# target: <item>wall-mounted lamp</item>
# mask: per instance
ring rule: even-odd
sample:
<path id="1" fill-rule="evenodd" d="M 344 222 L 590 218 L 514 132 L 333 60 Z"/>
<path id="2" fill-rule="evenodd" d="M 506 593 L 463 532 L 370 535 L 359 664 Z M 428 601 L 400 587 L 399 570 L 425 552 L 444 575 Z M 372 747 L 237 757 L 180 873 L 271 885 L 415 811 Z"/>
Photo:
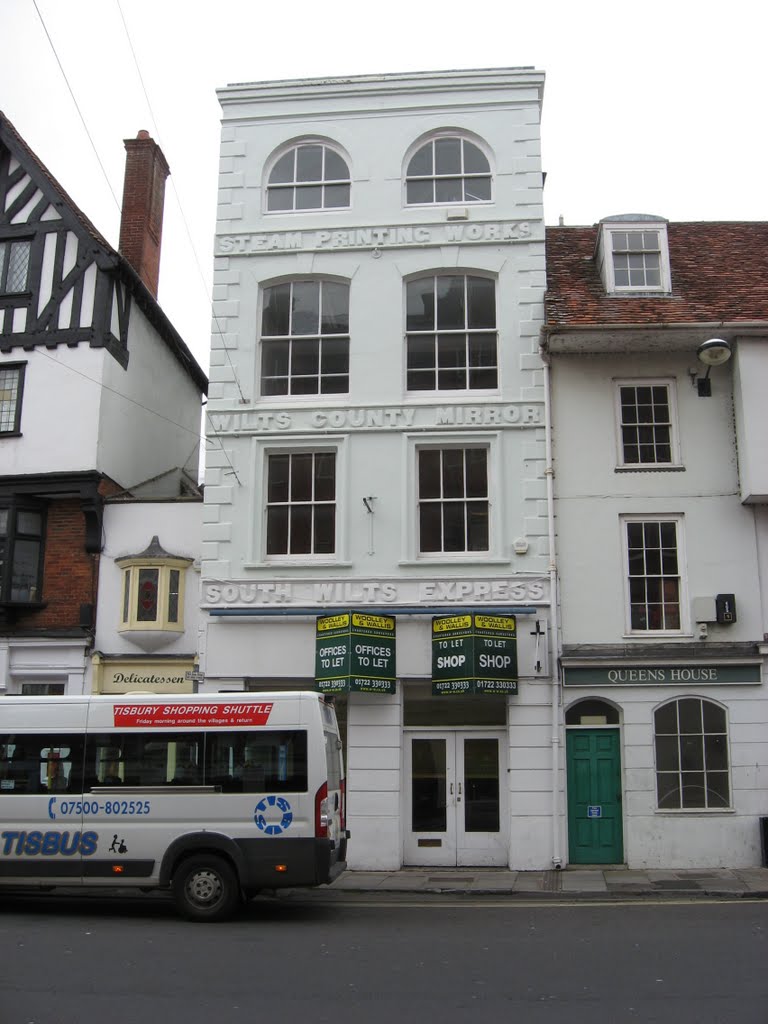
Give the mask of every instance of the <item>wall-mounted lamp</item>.
<path id="1" fill-rule="evenodd" d="M 703 377 L 697 376 L 696 370 L 689 370 L 692 383 L 697 389 L 698 397 L 711 397 L 711 382 L 709 377 L 712 367 L 722 365 L 730 359 L 732 352 L 729 342 L 723 339 L 713 338 L 702 343 L 697 350 L 697 356 L 700 362 L 707 366 L 707 370 Z"/>

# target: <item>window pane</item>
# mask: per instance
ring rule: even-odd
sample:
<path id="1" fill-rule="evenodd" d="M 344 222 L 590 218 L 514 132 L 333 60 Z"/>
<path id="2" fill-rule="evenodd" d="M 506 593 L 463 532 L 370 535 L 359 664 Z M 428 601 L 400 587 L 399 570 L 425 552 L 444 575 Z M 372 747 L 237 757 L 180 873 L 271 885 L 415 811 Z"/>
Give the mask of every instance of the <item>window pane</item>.
<path id="1" fill-rule="evenodd" d="M 26 290 L 31 245 L 30 241 L 18 241 L 10 244 L 8 260 L 8 266 L 5 291 L 9 293 L 18 293 Z"/>
<path id="2" fill-rule="evenodd" d="M 474 551 L 486 551 L 489 547 L 488 502 L 467 502 L 468 539 L 467 544 L 467 550 Z"/>
<path id="3" fill-rule="evenodd" d="M 658 771 L 678 771 L 680 767 L 679 758 L 679 745 L 677 736 L 657 736 L 656 741 L 656 766 Z"/>
<path id="4" fill-rule="evenodd" d="M 495 328 L 496 324 L 495 309 L 495 281 L 489 279 L 474 277 L 467 277 L 468 301 L 468 326 L 475 329 L 490 328 Z"/>
<path id="5" fill-rule="evenodd" d="M 432 180 L 409 181 L 406 186 L 407 192 L 407 204 L 417 204 L 430 203 L 434 202 L 434 184 Z"/>
<path id="6" fill-rule="evenodd" d="M 681 777 L 682 783 L 682 806 L 686 808 L 701 808 L 706 807 L 706 791 L 705 776 L 703 772 L 683 772 Z"/>
<path id="7" fill-rule="evenodd" d="M 436 361 L 435 339 L 433 335 L 409 337 L 407 352 L 407 369 L 433 369 Z"/>
<path id="8" fill-rule="evenodd" d="M 325 173 L 324 177 L 326 181 L 331 181 L 335 180 L 344 181 L 349 180 L 349 170 L 345 161 L 337 153 L 325 147 Z"/>
<path id="9" fill-rule="evenodd" d="M 159 569 L 151 568 L 140 568 L 139 572 L 136 621 L 157 621 Z"/>
<path id="10" fill-rule="evenodd" d="M 296 341 L 292 343 L 292 357 L 291 364 L 292 376 L 319 375 L 319 340 L 310 340 Z M 316 384 L 313 390 L 317 390 Z"/>
<path id="11" fill-rule="evenodd" d="M 300 182 L 315 182 L 323 180 L 322 165 L 323 147 L 319 145 L 302 145 L 297 148 L 296 153 L 297 158 L 296 167 L 296 180 Z"/>
<path id="12" fill-rule="evenodd" d="M 488 493 L 487 466 L 487 452 L 483 449 L 469 449 L 466 453 L 467 476 L 466 493 L 468 497 L 486 497 Z"/>
<path id="13" fill-rule="evenodd" d="M 464 450 L 446 449 L 443 453 L 443 471 L 442 475 L 443 491 L 443 496 L 449 498 L 465 496 L 464 470 Z"/>
<path id="14" fill-rule="evenodd" d="M 13 556 L 11 580 L 11 600 L 18 601 L 35 601 L 40 599 L 38 592 L 40 551 L 41 546 L 39 540 L 22 540 L 17 537 L 13 547 Z"/>
<path id="15" fill-rule="evenodd" d="M 464 196 L 463 182 L 461 178 L 449 178 L 435 180 L 435 201 L 438 203 L 459 202 L 463 200 Z"/>
<path id="16" fill-rule="evenodd" d="M 440 451 L 427 450 L 419 452 L 419 498 L 437 498 L 441 496 L 440 481 Z"/>
<path id="17" fill-rule="evenodd" d="M 701 703 L 700 699 L 690 698 L 685 698 L 678 701 L 680 730 L 681 734 L 701 734 L 703 729 Z"/>
<path id="18" fill-rule="evenodd" d="M 726 716 L 725 709 L 709 701 L 703 701 L 703 720 L 705 732 L 712 733 L 726 733 Z"/>
<path id="19" fill-rule="evenodd" d="M 333 553 L 335 549 L 335 507 L 331 505 L 320 505 L 315 508 L 314 525 L 314 549 L 315 554 Z"/>
<path id="20" fill-rule="evenodd" d="M 290 332 L 291 284 L 281 284 L 264 290 L 264 305 L 262 317 L 262 336 L 287 336 Z"/>
<path id="21" fill-rule="evenodd" d="M 342 184 L 324 185 L 323 194 L 323 208 L 347 208 L 350 204 L 350 186 Z"/>
<path id="22" fill-rule="evenodd" d="M 461 552 L 467 550 L 466 524 L 465 517 L 465 506 L 463 502 L 446 502 L 443 506 L 443 531 L 444 535 L 443 548 L 444 552 Z"/>
<path id="23" fill-rule="evenodd" d="M 311 553 L 312 531 L 312 508 L 310 504 L 291 506 L 290 513 L 289 553 L 294 554 L 302 554 Z"/>
<path id="24" fill-rule="evenodd" d="M 291 335 L 319 334 L 320 283 L 316 281 L 293 282 L 292 288 L 291 311 Z"/>
<path id="25" fill-rule="evenodd" d="M 269 457 L 268 480 L 268 499 L 269 503 L 288 501 L 288 490 L 290 455 L 273 455 Z"/>
<path id="26" fill-rule="evenodd" d="M 275 164 L 269 177 L 269 183 L 288 183 L 294 181 L 295 157 L 296 150 L 294 149 L 281 157 Z"/>
<path id="27" fill-rule="evenodd" d="M 457 138 L 440 138 L 435 141 L 435 171 L 437 175 L 454 174 L 460 174 L 462 170 L 461 163 L 461 140 Z"/>
<path id="28" fill-rule="evenodd" d="M 668 774 L 660 772 L 657 775 L 657 791 L 658 807 L 661 809 L 676 809 L 680 808 L 680 794 L 679 775 L 677 772 Z"/>
<path id="29" fill-rule="evenodd" d="M 288 377 L 289 363 L 290 343 L 286 341 L 265 341 L 262 345 L 262 378 Z"/>
<path id="30" fill-rule="evenodd" d="M 278 211 L 289 211 L 293 209 L 294 195 L 294 189 L 290 187 L 280 188 L 269 188 L 267 198 L 267 208 L 269 212 Z"/>
<path id="31" fill-rule="evenodd" d="M 316 209 L 322 208 L 322 195 L 323 193 L 322 186 L 301 186 L 296 188 L 295 193 L 295 209 L 299 210 Z"/>
<path id="32" fill-rule="evenodd" d="M 312 454 L 296 454 L 291 457 L 291 482 L 290 493 L 291 501 L 311 501 L 313 496 L 313 462 L 314 458 Z"/>
<path id="33" fill-rule="evenodd" d="M 19 509 L 17 515 L 16 534 L 22 534 L 40 537 L 42 533 L 42 513 Z"/>
<path id="34" fill-rule="evenodd" d="M 410 160 L 407 171 L 407 176 L 417 176 L 432 175 L 434 170 L 433 159 L 433 144 L 431 141 L 419 149 Z"/>
<path id="35" fill-rule="evenodd" d="M 473 177 L 464 180 L 464 197 L 466 201 L 489 201 L 491 198 L 491 178 L 484 178 Z"/>
<path id="36" fill-rule="evenodd" d="M 349 343 L 347 339 L 337 339 L 325 338 L 322 344 L 321 353 L 321 371 L 322 375 L 331 374 L 344 374 L 346 378 L 349 366 Z"/>
<path id="37" fill-rule="evenodd" d="M 267 555 L 284 554 L 288 553 L 288 506 L 270 507 L 267 512 Z"/>
<path id="38" fill-rule="evenodd" d="M 315 471 L 316 475 L 315 490 L 315 500 L 320 501 L 332 501 L 335 497 L 335 453 L 324 453 L 315 455 Z"/>
<path id="39" fill-rule="evenodd" d="M 322 289 L 322 307 L 321 330 L 323 334 L 345 333 L 349 333 L 349 289 L 347 285 L 338 283 L 324 282 Z"/>
<path id="40" fill-rule="evenodd" d="M 22 376 L 22 368 L 0 368 L 0 433 L 13 431 L 17 429 L 17 416 L 18 402 Z"/>
<path id="41" fill-rule="evenodd" d="M 704 761 L 703 736 L 682 735 L 680 739 L 680 751 L 681 769 L 684 771 L 701 771 L 704 766 Z"/>
<path id="42" fill-rule="evenodd" d="M 169 572 L 168 622 L 174 623 L 178 622 L 179 604 L 180 571 L 172 569 Z"/>
<path id="43" fill-rule="evenodd" d="M 728 766 L 728 758 L 726 737 L 722 735 L 705 736 L 705 761 L 707 772 L 727 770 Z"/>
<path id="44" fill-rule="evenodd" d="M 407 331 L 416 331 L 433 330 L 435 325 L 434 296 L 434 278 L 428 278 L 410 282 L 407 287 Z"/>
<path id="45" fill-rule="evenodd" d="M 439 503 L 421 503 L 419 510 L 419 551 L 424 552 L 433 552 L 441 550 L 442 542 L 442 528 L 441 511 Z"/>
<path id="46" fill-rule="evenodd" d="M 727 772 L 717 772 L 713 773 L 707 772 L 707 806 L 716 808 L 719 807 L 730 807 L 729 783 Z"/>
<path id="47" fill-rule="evenodd" d="M 488 161 L 480 149 L 471 142 L 464 140 L 463 144 L 464 156 L 464 172 L 469 174 L 480 173 L 489 173 L 490 169 Z"/>
<path id="48" fill-rule="evenodd" d="M 442 276 L 437 278 L 437 325 L 439 329 L 464 329 L 466 325 L 465 316 L 465 278 L 461 276 Z"/>

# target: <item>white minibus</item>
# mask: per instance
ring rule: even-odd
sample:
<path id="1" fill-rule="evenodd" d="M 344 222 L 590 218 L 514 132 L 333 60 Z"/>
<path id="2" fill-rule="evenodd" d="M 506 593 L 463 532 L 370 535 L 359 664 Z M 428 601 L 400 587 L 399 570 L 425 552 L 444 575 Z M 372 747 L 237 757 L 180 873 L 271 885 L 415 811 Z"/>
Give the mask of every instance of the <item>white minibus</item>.
<path id="1" fill-rule="evenodd" d="M 46 697 L 0 697 L 0 887 L 119 886 L 170 890 L 181 913 L 192 920 L 211 921 L 229 918 L 243 899 L 265 890 L 330 884 L 346 867 L 345 798 L 341 744 L 334 707 L 323 695 L 312 692 L 267 692 L 163 697 L 154 695 Z"/>

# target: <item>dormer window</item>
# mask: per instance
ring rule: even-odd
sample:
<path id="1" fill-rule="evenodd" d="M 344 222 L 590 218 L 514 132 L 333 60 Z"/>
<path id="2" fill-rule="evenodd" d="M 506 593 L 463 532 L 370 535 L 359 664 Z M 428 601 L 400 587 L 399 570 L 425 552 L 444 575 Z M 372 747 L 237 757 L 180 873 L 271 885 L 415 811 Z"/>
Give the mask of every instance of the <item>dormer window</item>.
<path id="1" fill-rule="evenodd" d="M 122 572 L 122 608 L 119 632 L 145 650 L 155 650 L 177 639 L 184 630 L 183 600 L 185 573 L 192 559 L 170 554 L 161 547 L 156 535 L 146 550 L 140 553 L 115 559 Z"/>
<path id="2" fill-rule="evenodd" d="M 600 225 L 597 259 L 606 291 L 610 293 L 667 293 L 671 290 L 666 221 L 645 215 L 629 215 L 603 220 Z"/>

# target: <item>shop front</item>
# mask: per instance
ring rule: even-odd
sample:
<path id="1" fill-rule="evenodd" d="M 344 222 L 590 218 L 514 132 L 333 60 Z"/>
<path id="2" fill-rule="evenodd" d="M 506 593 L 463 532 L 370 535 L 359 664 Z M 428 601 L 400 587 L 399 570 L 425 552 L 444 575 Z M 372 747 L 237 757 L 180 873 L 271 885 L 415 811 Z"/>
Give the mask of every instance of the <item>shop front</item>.
<path id="1" fill-rule="evenodd" d="M 629 659 L 563 657 L 563 683 L 565 716 L 568 859 L 569 864 L 625 864 L 631 868 L 748 866 L 760 863 L 758 820 L 765 807 L 760 792 L 761 735 L 768 721 L 768 705 L 762 687 L 763 666 L 757 650 L 742 649 L 725 656 Z"/>

